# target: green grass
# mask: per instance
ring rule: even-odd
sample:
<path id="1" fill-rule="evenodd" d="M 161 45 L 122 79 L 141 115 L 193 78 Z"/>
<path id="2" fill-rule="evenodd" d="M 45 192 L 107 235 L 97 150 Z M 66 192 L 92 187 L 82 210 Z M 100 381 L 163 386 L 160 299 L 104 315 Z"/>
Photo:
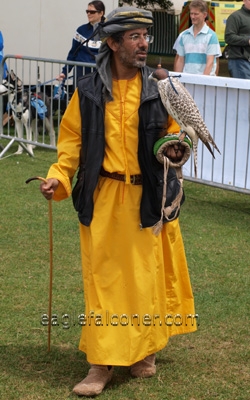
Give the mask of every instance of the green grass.
<path id="1" fill-rule="evenodd" d="M 100 395 L 100 399 L 142 400 L 146 399 L 163 400 L 250 400 L 249 376 L 250 370 L 249 332 L 250 300 L 250 245 L 250 203 L 249 196 L 185 181 L 186 201 L 182 208 L 180 219 L 200 325 L 196 333 L 172 338 L 168 346 L 157 355 L 157 375 L 149 379 L 131 379 L 127 368 L 116 368 L 115 376 L 105 391 Z M 0 329 L 0 398 L 6 400 L 60 400 L 77 398 L 72 393 L 72 386 L 83 378 L 88 369 L 84 354 L 77 351 L 81 327 L 73 326 L 64 330 L 61 319 L 58 326 L 53 326 L 51 334 L 51 352 L 47 353 L 47 328 L 40 324 L 41 315 L 48 312 L 49 266 L 48 204 L 40 193 L 38 180 L 25 185 L 25 179 L 35 175 L 45 176 L 49 165 L 56 160 L 56 153 L 48 150 L 36 149 L 34 159 L 26 155 L 12 156 L 0 160 L 1 174 L 0 264 L 1 322 Z M 60 203 L 53 203 L 54 272 L 53 277 L 53 312 L 60 316 L 66 312 L 76 319 L 76 314 L 83 312 L 83 293 L 79 250 L 78 221 L 70 199 Z M 15 149 L 14 145 L 6 155 L 10 155 Z"/>

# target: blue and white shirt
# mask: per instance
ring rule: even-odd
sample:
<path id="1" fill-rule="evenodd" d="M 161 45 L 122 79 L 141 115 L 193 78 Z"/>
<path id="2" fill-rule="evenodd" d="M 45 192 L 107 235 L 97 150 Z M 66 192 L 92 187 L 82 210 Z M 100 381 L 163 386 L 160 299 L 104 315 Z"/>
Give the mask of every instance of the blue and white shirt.
<path id="1" fill-rule="evenodd" d="M 178 55 L 184 57 L 184 67 L 183 72 L 187 73 L 196 74 L 203 74 L 205 67 L 206 67 L 207 55 L 215 55 L 214 64 L 210 75 L 215 75 L 216 65 L 216 57 L 221 57 L 221 51 L 218 39 L 216 33 L 205 24 L 204 25 L 200 32 L 195 37 L 194 35 L 193 26 L 186 30 L 182 32 L 174 46 L 176 50 Z"/>

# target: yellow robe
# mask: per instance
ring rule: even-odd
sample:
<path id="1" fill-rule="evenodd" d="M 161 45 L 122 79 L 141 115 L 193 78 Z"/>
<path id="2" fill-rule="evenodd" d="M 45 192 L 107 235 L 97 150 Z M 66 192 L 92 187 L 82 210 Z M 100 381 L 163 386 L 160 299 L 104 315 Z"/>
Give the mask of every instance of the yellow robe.
<path id="1" fill-rule="evenodd" d="M 100 177 L 94 196 L 94 216 L 89 228 L 80 224 L 80 234 L 85 307 L 80 345 L 80 349 L 86 353 L 88 362 L 96 364 L 128 366 L 165 347 L 170 336 L 195 331 L 194 304 L 182 238 L 178 219 L 165 224 L 161 233 L 157 238 L 153 233 L 151 228 L 141 229 L 139 211 L 142 187 L 104 177 Z M 127 81 L 113 81 L 113 94 L 115 101 L 106 104 L 105 114 L 106 148 L 103 164 L 104 170 L 131 175 L 141 173 L 137 159 L 138 137 L 138 109 L 140 102 L 141 78 L 139 73 L 134 79 Z M 58 144 L 59 161 L 50 168 L 48 177 L 58 178 L 60 185 L 54 196 L 54 200 L 61 200 L 71 194 L 71 181 L 77 167 L 81 140 L 79 100 L 76 91 L 62 120 Z M 175 132 L 178 127 L 174 121 L 170 120 L 169 132 Z"/>

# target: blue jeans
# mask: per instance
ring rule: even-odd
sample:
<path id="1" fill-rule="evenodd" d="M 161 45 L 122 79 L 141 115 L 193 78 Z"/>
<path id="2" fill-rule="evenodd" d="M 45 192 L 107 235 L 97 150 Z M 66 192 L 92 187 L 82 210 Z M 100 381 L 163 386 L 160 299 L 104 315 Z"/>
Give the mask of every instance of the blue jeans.
<path id="1" fill-rule="evenodd" d="M 248 61 L 244 59 L 228 59 L 228 69 L 231 77 L 235 78 L 244 79 L 250 79 L 250 61 Z"/>

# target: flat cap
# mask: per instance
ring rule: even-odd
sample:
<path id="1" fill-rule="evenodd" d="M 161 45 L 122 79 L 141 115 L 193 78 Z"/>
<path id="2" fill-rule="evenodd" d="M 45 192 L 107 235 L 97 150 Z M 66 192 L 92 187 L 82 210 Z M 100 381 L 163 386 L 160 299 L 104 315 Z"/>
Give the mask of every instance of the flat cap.
<path id="1" fill-rule="evenodd" d="M 130 7 L 127 6 L 123 7 L 118 7 L 108 14 L 104 22 L 99 24 L 99 30 L 100 38 L 103 39 L 110 36 L 114 33 L 128 30 L 140 28 L 149 27 L 153 25 L 153 17 L 151 12 L 143 9 L 139 9 L 135 7 Z"/>

